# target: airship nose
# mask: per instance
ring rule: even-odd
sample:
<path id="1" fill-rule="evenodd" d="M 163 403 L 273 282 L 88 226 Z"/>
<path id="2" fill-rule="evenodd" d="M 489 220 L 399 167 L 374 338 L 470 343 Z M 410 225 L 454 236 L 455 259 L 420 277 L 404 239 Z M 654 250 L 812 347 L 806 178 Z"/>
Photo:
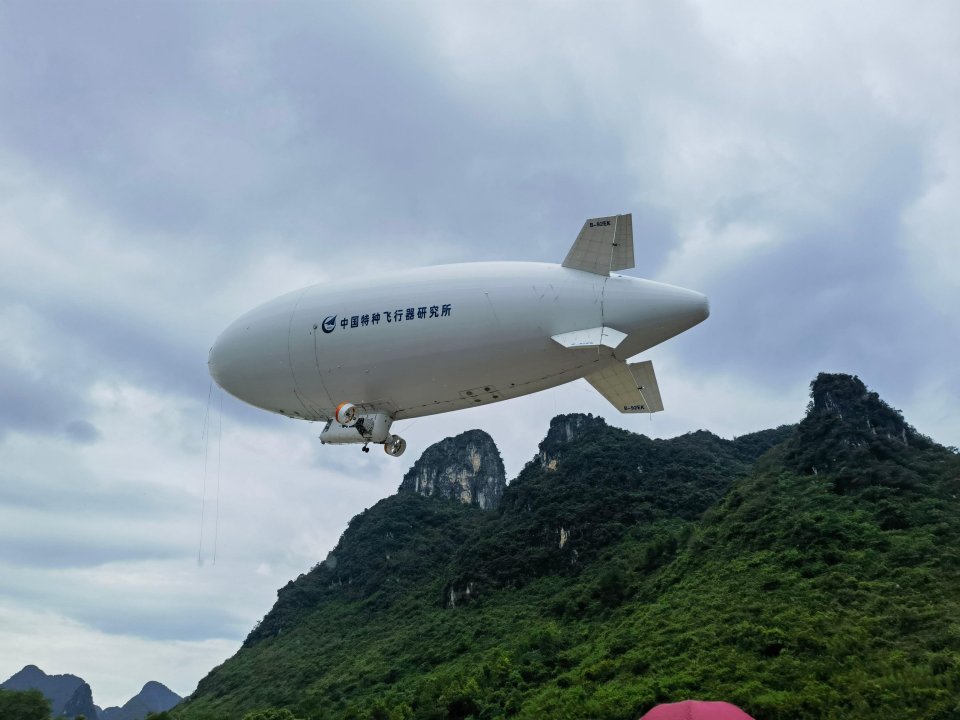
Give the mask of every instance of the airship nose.
<path id="1" fill-rule="evenodd" d="M 276 411 L 284 407 L 290 392 L 291 382 L 288 337 L 290 321 L 291 303 L 286 295 L 249 312 L 230 325 L 218 336 L 209 352 L 208 367 L 212 379 L 224 390 L 240 400 L 259 407 Z"/>
<path id="2" fill-rule="evenodd" d="M 210 375 L 219 387 L 235 397 L 245 401 L 249 401 L 247 397 L 253 368 L 249 366 L 248 356 L 250 352 L 246 346 L 243 329 L 237 328 L 236 323 L 223 331 L 217 338 L 210 349 L 208 357 L 208 368 Z"/>
<path id="3" fill-rule="evenodd" d="M 689 291 L 692 296 L 689 301 L 691 308 L 690 313 L 697 318 L 697 323 L 701 322 L 709 317 L 710 313 L 709 301 L 706 295 L 693 291 Z"/>
<path id="4" fill-rule="evenodd" d="M 227 386 L 224 370 L 224 356 L 222 338 L 221 334 L 210 348 L 208 356 L 208 370 L 212 379 L 216 382 L 218 386 L 230 392 Z"/>

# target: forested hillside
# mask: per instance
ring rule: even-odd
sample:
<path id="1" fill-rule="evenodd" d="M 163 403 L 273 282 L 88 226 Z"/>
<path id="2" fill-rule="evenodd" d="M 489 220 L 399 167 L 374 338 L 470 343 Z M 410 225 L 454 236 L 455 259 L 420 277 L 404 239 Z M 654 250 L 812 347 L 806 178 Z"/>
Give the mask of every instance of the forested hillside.
<path id="1" fill-rule="evenodd" d="M 496 511 L 411 493 L 398 493 L 353 519 L 330 558 L 280 591 L 277 604 L 250 634 L 239 653 L 205 677 L 192 697 L 171 714 L 184 720 L 240 717 L 255 709 L 286 708 L 299 718 L 637 718 L 654 704 L 692 697 L 733 701 L 760 720 L 787 718 L 960 718 L 960 457 L 919 434 L 855 377 L 823 374 L 812 385 L 812 401 L 801 423 L 727 441 L 703 431 L 668 440 L 653 440 L 607 426 L 602 419 L 579 415 L 555 417 L 537 455 L 507 488 Z"/>

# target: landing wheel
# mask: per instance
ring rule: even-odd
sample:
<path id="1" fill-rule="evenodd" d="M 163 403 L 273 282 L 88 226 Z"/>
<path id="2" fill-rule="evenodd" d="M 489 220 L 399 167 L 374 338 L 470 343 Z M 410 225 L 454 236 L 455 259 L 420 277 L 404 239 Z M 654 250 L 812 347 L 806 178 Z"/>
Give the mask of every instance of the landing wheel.
<path id="1" fill-rule="evenodd" d="M 406 448 L 406 441 L 402 438 L 396 435 L 390 435 L 384 443 L 384 449 L 385 453 L 393 457 L 398 457 L 402 455 Z"/>

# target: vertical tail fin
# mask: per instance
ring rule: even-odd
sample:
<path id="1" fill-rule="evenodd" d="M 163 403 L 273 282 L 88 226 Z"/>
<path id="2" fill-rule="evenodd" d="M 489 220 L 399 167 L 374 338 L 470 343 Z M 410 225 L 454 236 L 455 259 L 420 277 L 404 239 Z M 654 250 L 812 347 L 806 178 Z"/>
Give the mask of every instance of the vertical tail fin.
<path id="1" fill-rule="evenodd" d="M 584 225 L 562 264 L 565 267 L 581 270 L 601 275 L 608 275 L 611 271 L 631 268 L 635 266 L 632 224 L 632 214 L 625 214 L 606 217 L 588 219 Z"/>

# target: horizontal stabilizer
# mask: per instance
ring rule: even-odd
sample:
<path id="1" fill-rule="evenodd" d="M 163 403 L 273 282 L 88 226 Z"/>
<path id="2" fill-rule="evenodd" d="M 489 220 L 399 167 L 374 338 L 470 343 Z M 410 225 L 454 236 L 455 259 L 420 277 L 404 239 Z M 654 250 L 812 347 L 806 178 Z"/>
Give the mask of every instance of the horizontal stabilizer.
<path id="1" fill-rule="evenodd" d="M 628 335 L 612 328 L 600 326 L 598 327 L 555 335 L 551 338 L 565 348 L 596 348 L 603 346 L 615 349 Z"/>
<path id="2" fill-rule="evenodd" d="M 622 362 L 614 363 L 602 370 L 586 376 L 586 380 L 621 413 L 650 413 L 663 411 L 662 401 L 651 361 L 628 364 Z"/>
<path id="3" fill-rule="evenodd" d="M 635 264 L 631 213 L 606 217 L 588 219 L 562 264 L 563 267 L 581 270 L 601 275 L 609 275 L 610 271 L 633 268 Z"/>

